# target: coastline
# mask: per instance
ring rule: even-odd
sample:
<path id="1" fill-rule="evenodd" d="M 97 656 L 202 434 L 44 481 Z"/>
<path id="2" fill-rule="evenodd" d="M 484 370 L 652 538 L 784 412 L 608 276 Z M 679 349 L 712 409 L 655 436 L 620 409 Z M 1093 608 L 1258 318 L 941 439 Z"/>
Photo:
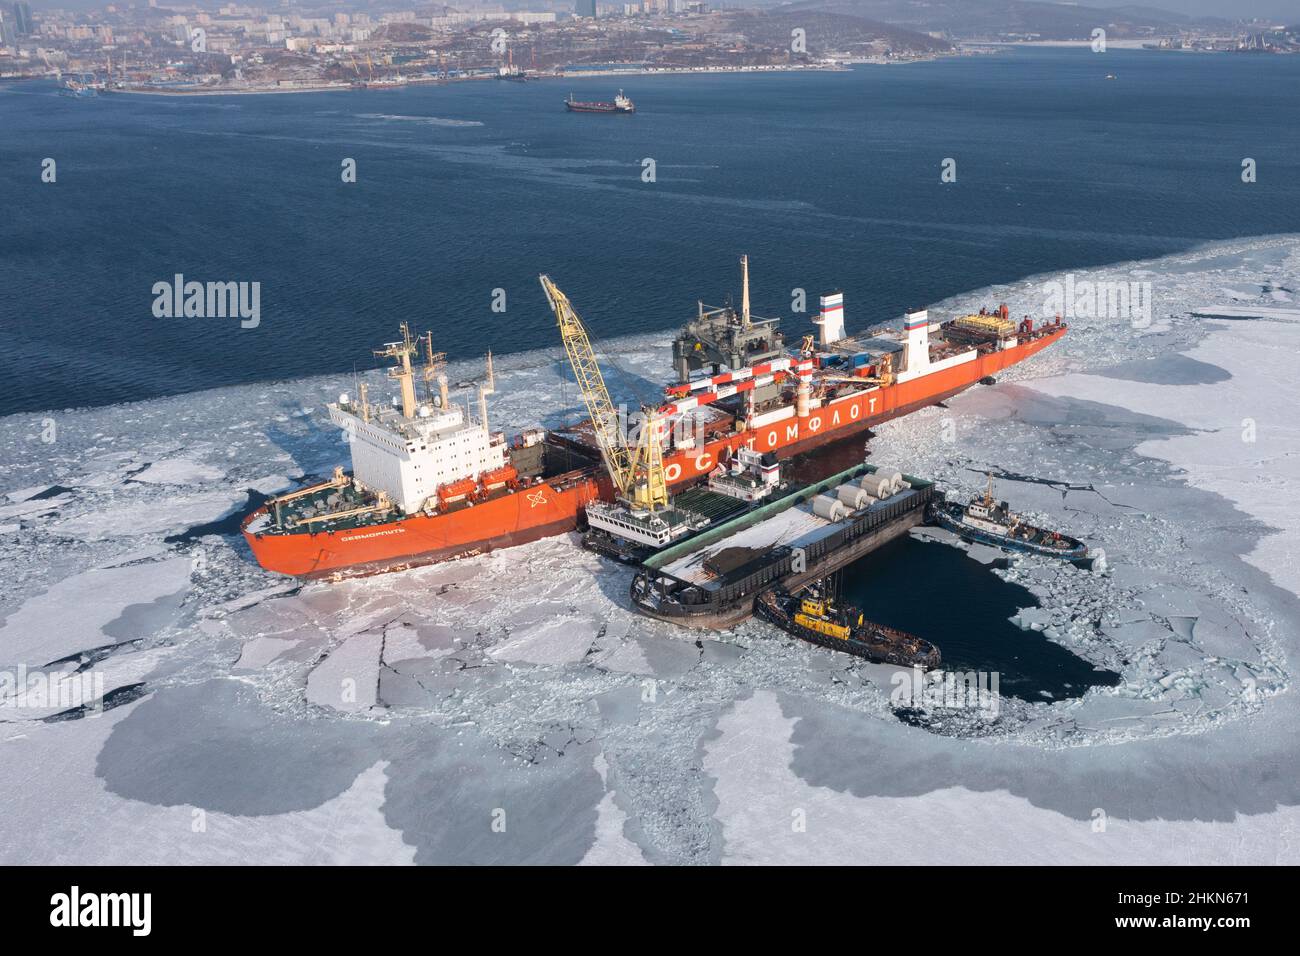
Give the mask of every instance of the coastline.
<path id="1" fill-rule="evenodd" d="M 871 65 L 890 66 L 932 61 L 951 54 L 918 57 L 906 60 L 875 58 L 847 59 L 808 65 L 785 64 L 753 66 L 727 66 L 600 69 L 529 76 L 527 82 L 581 79 L 591 77 L 642 77 L 666 75 L 717 75 L 763 73 L 832 72 L 850 72 L 853 65 Z M 443 85 L 465 82 L 495 81 L 499 78 L 491 73 L 458 77 L 425 77 L 411 78 L 401 83 L 372 86 L 341 83 L 296 87 L 262 87 L 171 89 L 144 87 L 107 89 L 101 92 L 105 95 L 131 94 L 171 97 L 295 94 L 334 92 L 390 91 L 412 86 Z"/>

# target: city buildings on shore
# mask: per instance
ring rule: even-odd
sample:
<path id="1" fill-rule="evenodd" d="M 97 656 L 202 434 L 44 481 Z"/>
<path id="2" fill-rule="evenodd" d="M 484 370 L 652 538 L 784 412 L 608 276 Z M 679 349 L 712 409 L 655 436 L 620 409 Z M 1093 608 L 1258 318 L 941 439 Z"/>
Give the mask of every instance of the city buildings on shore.
<path id="1" fill-rule="evenodd" d="M 825 68 L 848 62 L 902 62 L 950 54 L 957 50 L 944 31 L 915 32 L 849 16 L 808 11 L 712 9 L 706 0 L 519 0 L 528 9 L 510 9 L 493 2 L 356 10 L 345 0 L 321 0 L 267 5 L 129 0 L 78 12 L 39 2 L 0 0 L 0 78 L 53 77 L 80 92 L 250 92 L 380 86 L 485 78 L 529 79 L 594 68 L 646 71 Z M 1149 48 L 1278 52 L 1300 51 L 1298 28 L 1258 26 L 1217 37 L 1186 35 L 1150 38 Z"/>
<path id="2" fill-rule="evenodd" d="M 735 28 L 736 11 L 711 11 L 705 0 L 638 0 L 634 3 L 570 0 L 538 0 L 535 9 L 506 9 L 497 4 L 437 5 L 408 10 L 347 9 L 344 0 L 323 0 L 318 6 L 170 3 L 166 0 L 132 0 L 85 12 L 42 6 L 33 12 L 26 1 L 4 8 L 0 78 L 77 77 L 81 92 L 248 92 L 378 86 L 497 77 L 524 79 L 560 74 L 568 69 L 613 65 L 642 71 L 744 68 L 802 68 L 831 64 L 826 54 L 791 48 L 787 30 L 757 41 Z M 854 29 L 825 40 L 863 40 Z"/>

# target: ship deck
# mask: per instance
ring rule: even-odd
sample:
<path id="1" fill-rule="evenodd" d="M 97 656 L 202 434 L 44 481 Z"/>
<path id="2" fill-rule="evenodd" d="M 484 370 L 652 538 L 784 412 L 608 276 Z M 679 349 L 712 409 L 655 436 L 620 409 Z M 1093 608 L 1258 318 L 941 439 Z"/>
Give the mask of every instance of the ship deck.
<path id="1" fill-rule="evenodd" d="M 350 484 L 341 486 L 326 485 L 277 506 L 273 498 L 267 502 L 267 527 L 249 526 L 248 530 L 255 533 L 276 530 L 304 532 L 350 530 L 392 520 L 393 511 L 374 511 L 353 515 L 345 515 L 348 511 L 369 507 L 375 502 L 370 497 L 358 491 Z M 299 523 L 293 528 L 284 527 L 289 520 Z M 330 513 L 343 515 L 335 518 L 326 518 Z M 322 519 L 303 523 L 305 519 Z"/>
<path id="2" fill-rule="evenodd" d="M 704 487 L 693 487 L 674 495 L 674 503 L 677 508 L 706 518 L 711 524 L 727 520 L 746 510 L 748 505 L 739 499 L 728 495 L 716 492 Z"/>

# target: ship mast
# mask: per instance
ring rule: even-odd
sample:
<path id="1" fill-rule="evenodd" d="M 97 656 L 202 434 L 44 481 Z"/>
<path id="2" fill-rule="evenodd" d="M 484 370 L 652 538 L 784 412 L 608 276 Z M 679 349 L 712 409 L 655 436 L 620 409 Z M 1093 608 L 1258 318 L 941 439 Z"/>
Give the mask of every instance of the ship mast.
<path id="1" fill-rule="evenodd" d="M 750 326 L 750 307 L 749 284 L 748 255 L 746 254 L 741 256 L 740 260 L 742 272 L 742 320 L 745 327 Z"/>
<path id="2" fill-rule="evenodd" d="M 432 345 L 432 334 L 429 330 L 422 337 L 425 348 L 425 360 L 422 374 L 424 383 L 426 401 L 432 403 L 432 386 L 436 380 L 440 386 L 440 403 L 444 410 L 447 404 L 446 385 L 445 377 L 438 376 L 440 371 L 446 367 L 446 352 L 434 353 Z"/>
<path id="3" fill-rule="evenodd" d="M 400 383 L 403 418 L 410 419 L 415 416 L 416 400 L 414 378 L 411 366 L 411 358 L 417 352 L 417 347 L 411 336 L 408 324 L 404 321 L 400 327 L 403 337 L 402 341 L 389 343 L 382 349 L 374 350 L 375 357 L 395 359 L 396 365 L 389 369 L 389 377 Z"/>

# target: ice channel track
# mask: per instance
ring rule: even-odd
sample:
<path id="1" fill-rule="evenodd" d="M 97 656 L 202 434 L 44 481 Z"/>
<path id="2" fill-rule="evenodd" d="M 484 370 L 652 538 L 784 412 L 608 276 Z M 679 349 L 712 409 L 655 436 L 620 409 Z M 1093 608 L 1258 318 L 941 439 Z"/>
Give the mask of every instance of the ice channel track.
<path id="1" fill-rule="evenodd" d="M 0 436 L 14 453 L 1 470 L 0 539 L 7 556 L 0 582 L 0 663 L 102 669 L 109 692 L 143 683 L 144 695 L 112 710 L 94 785 L 45 810 L 53 814 L 205 802 L 205 781 L 171 781 L 180 794 L 122 781 L 121 765 L 149 759 L 125 746 L 136 726 L 181 739 L 186 731 L 151 714 L 220 698 L 245 747 L 257 731 L 308 749 L 326 741 L 357 756 L 358 770 L 323 804 L 292 789 L 265 795 L 273 828 L 370 793 L 369 765 L 383 760 L 386 799 L 372 814 L 427 860 L 717 862 L 744 855 L 745 830 L 725 808 L 736 787 L 735 716 L 768 713 L 769 700 L 815 724 L 837 714 L 856 734 L 950 741 L 989 764 L 1107 744 L 1116 751 L 1192 734 L 1227 754 L 1252 735 L 1292 733 L 1298 716 L 1290 690 L 1300 559 L 1281 499 L 1297 500 L 1300 435 L 1285 409 L 1300 407 L 1282 371 L 1300 348 L 1300 315 L 1220 322 L 1189 315 L 1205 306 L 1296 308 L 1300 284 L 1300 238 L 1275 237 L 1214 244 L 1191 253 L 1075 274 L 1153 283 L 1155 324 L 1141 329 L 1117 319 L 1075 318 L 1066 340 L 986 387 L 877 429 L 872 455 L 973 495 L 991 468 L 1020 508 L 1105 548 L 1111 571 L 1097 575 L 1032 557 L 995 572 L 1032 590 L 1042 607 L 1022 610 L 1017 621 L 1124 679 L 1078 699 L 1035 703 L 1006 698 L 996 722 L 957 712 L 931 712 L 927 728 L 900 726 L 889 700 L 891 669 L 797 645 L 756 621 L 725 635 L 691 635 L 632 614 L 625 598 L 629 571 L 597 560 L 566 536 L 447 565 L 333 584 L 289 582 L 258 569 L 235 534 L 166 541 L 240 511 L 251 493 L 269 494 L 342 461 L 346 451 L 321 409 L 340 389 L 335 378 L 234 388 L 116 407 L 0 419 Z M 452 815 L 474 816 L 503 792 L 536 789 L 524 811 L 555 816 L 558 835 L 505 849 L 433 829 L 405 810 L 413 780 L 435 792 L 458 758 L 484 773 L 482 793 L 448 792 Z M 561 424 L 577 414 L 575 390 L 562 387 L 558 349 L 498 358 L 497 425 Z M 37 724 L 51 714 L 0 707 L 0 737 L 14 766 L 90 745 L 95 720 Z M 616 343 L 622 366 L 653 381 L 667 366 L 669 335 L 661 332 Z M 1043 276 L 942 302 L 939 313 L 1004 299 L 1023 312 L 1042 301 Z M 1256 442 L 1239 441 L 1244 418 L 1256 420 Z M 477 374 L 470 362 L 450 370 L 453 381 Z M 222 791 L 220 800 L 238 807 L 244 795 Z M 995 554 L 976 546 L 970 558 L 989 562 Z"/>

